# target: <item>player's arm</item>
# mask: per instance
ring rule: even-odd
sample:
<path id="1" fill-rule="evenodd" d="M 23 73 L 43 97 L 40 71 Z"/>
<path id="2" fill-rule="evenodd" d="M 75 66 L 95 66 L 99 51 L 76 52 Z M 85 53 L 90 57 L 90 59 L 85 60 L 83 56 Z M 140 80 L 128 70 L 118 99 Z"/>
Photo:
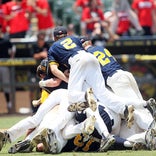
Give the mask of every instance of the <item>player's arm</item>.
<path id="1" fill-rule="evenodd" d="M 58 78 L 66 82 L 67 84 L 68 82 L 68 78 L 62 71 L 58 69 L 58 65 L 56 64 L 50 63 L 50 69 L 53 74 Z"/>
<path id="2" fill-rule="evenodd" d="M 62 81 L 63 80 L 61 80 L 58 78 L 49 78 L 51 79 L 43 80 L 39 81 L 39 85 L 41 88 L 44 87 L 55 87 L 59 86 Z"/>

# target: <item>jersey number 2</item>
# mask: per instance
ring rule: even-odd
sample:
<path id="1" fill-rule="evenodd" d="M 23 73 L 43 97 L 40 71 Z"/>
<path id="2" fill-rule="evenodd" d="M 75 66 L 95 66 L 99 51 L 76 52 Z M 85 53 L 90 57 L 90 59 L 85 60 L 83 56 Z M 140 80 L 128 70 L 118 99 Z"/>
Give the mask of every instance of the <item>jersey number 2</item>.
<path id="1" fill-rule="evenodd" d="M 62 44 L 64 48 L 65 46 L 65 49 L 69 49 L 68 50 L 76 47 L 76 45 L 77 44 L 73 43 L 72 39 L 68 38 L 67 38 L 61 42 L 61 46 Z"/>

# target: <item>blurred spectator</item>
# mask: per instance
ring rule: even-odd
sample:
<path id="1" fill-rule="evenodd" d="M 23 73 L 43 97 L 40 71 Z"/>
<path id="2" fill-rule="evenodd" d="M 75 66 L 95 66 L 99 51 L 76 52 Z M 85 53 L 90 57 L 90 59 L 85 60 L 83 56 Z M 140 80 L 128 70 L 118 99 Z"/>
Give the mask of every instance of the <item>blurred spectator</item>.
<path id="1" fill-rule="evenodd" d="M 4 17 L 7 23 L 7 28 L 6 28 L 10 38 L 24 38 L 26 34 L 29 29 L 29 21 L 26 15 L 26 6 L 24 2 L 25 1 L 19 0 L 12 0 L 9 2 L 7 2 L 3 5 Z"/>
<path id="2" fill-rule="evenodd" d="M 85 35 L 85 31 L 86 27 L 85 29 L 85 23 L 83 23 L 82 18 L 82 13 L 85 8 L 89 6 L 90 0 L 75 0 L 75 2 L 74 2 L 72 7 L 74 11 L 81 19 L 81 24 L 80 22 L 81 30 L 81 34 L 84 35 Z M 103 11 L 104 7 L 103 2 L 100 0 L 96 0 L 97 2 L 97 6 L 101 8 Z"/>
<path id="3" fill-rule="evenodd" d="M 113 32 L 117 32 L 118 31 L 117 29 L 119 25 L 120 27 L 119 22 L 122 22 L 121 19 L 122 21 L 125 15 L 129 17 L 127 18 L 126 16 L 126 20 L 130 19 L 129 20 L 132 25 L 133 25 L 136 30 L 136 35 L 143 35 L 143 30 L 140 24 L 139 23 L 138 18 L 136 14 L 131 8 L 130 4 L 129 4 L 128 0 L 114 0 L 112 4 L 112 18 L 111 29 Z M 129 21 L 126 21 L 126 24 L 128 24 L 127 27 L 129 24 L 127 22 Z"/>
<path id="4" fill-rule="evenodd" d="M 110 40 L 114 40 L 116 36 L 111 32 L 109 26 L 109 22 L 105 20 L 104 15 L 103 9 L 102 11 L 101 9 L 97 7 L 98 5 L 97 6 L 97 1 L 95 0 L 90 0 L 89 2 L 89 6 L 84 9 L 82 13 L 82 20 L 85 24 L 86 25 L 84 35 L 86 35 L 86 33 L 89 37 L 90 36 L 94 35 L 95 25 L 95 24 L 99 23 L 101 28 L 101 32 L 103 33 L 104 31 L 108 33 L 109 37 Z"/>
<path id="5" fill-rule="evenodd" d="M 4 18 L 3 5 L 2 0 L 0 0 L 0 24 L 2 28 L 1 29 L 1 30 L 4 34 L 6 31 L 6 27 Z"/>
<path id="6" fill-rule="evenodd" d="M 33 44 L 31 51 L 32 56 L 37 62 L 36 67 L 35 65 L 32 69 L 31 67 L 30 75 L 30 79 L 31 83 L 35 83 L 36 82 L 40 80 L 38 79 L 37 79 L 36 75 L 36 71 L 37 67 L 44 58 L 47 58 L 47 52 L 49 48 L 48 42 L 47 44 L 45 40 L 46 35 L 45 32 L 39 32 L 37 36 L 37 40 L 36 43 Z M 37 90 L 37 88 L 31 87 L 30 90 L 30 100 L 31 100 L 30 102 L 32 102 L 32 100 L 40 98 L 38 97 L 40 92 L 40 91 Z M 33 113 L 35 113 L 37 111 L 38 107 L 34 107 L 31 103 L 31 105 Z"/>
<path id="7" fill-rule="evenodd" d="M 37 41 L 33 46 L 32 51 L 33 49 L 33 58 L 37 60 L 38 62 L 39 64 L 41 60 L 47 57 L 47 52 L 49 48 L 49 46 L 46 42 L 45 39 L 46 35 L 45 32 L 39 32 L 37 36 Z"/>
<path id="8" fill-rule="evenodd" d="M 92 39 L 91 37 L 93 45 L 100 46 L 105 46 L 107 41 L 107 38 L 103 32 L 102 28 L 100 23 L 95 23 L 94 26 L 94 30 L 92 34 Z"/>
<path id="9" fill-rule="evenodd" d="M 129 36 L 131 35 L 130 31 L 131 25 L 131 23 L 128 16 L 127 12 L 119 12 L 118 15 L 118 21 L 119 19 L 117 27 L 115 31 L 115 33 L 116 33 L 120 36 Z M 107 11 L 105 14 L 105 18 L 110 21 L 111 24 L 113 21 L 113 15 L 111 11 Z"/>
<path id="10" fill-rule="evenodd" d="M 0 80 L 2 83 L 3 88 L 2 89 L 4 93 L 7 104 L 8 113 L 11 113 L 12 111 L 11 94 L 11 90 L 10 85 L 11 81 L 10 76 L 10 72 L 9 67 L 5 66 L 0 66 Z M 16 49 L 15 46 L 13 46 L 9 40 L 3 38 L 2 27 L 0 24 L 0 58 L 14 58 Z M 4 87 L 3 85 L 4 83 Z"/>
<path id="11" fill-rule="evenodd" d="M 71 23 L 67 25 L 68 36 L 69 35 L 76 35 L 75 31 L 74 24 Z"/>
<path id="12" fill-rule="evenodd" d="M 89 6 L 89 1 L 91 0 L 75 0 L 75 2 L 73 4 L 73 9 L 75 12 L 76 13 L 80 15 L 80 17 L 84 8 Z M 104 6 L 102 1 L 101 0 L 97 0 L 97 6 L 101 8 L 102 10 Z"/>
<path id="13" fill-rule="evenodd" d="M 52 31 L 55 26 L 55 22 L 51 11 L 50 8 L 49 4 L 47 0 L 27 0 L 27 4 L 29 8 L 30 13 L 35 14 L 35 16 L 37 19 L 37 21 L 38 31 L 42 31 L 42 32 L 44 31 L 46 33 L 47 39 L 52 39 Z"/>
<path id="14" fill-rule="evenodd" d="M 155 22 L 156 18 L 156 0 L 154 0 L 154 18 L 153 16 Z M 155 27 L 153 23 L 152 30 L 152 31 L 155 36 L 156 32 L 156 25 Z"/>
<path id="15" fill-rule="evenodd" d="M 152 0 L 133 0 L 132 7 L 138 16 L 138 17 L 140 24 L 144 30 L 144 35 L 151 35 L 153 34 L 152 29 L 152 25 L 156 30 L 155 26 L 156 28 L 156 22 L 154 8 L 154 1 Z"/>

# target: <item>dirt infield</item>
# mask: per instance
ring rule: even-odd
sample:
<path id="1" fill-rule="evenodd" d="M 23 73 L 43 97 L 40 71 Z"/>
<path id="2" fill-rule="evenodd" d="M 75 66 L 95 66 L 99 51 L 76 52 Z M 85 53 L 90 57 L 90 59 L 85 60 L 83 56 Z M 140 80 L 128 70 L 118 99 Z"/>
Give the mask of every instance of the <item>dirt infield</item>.
<path id="1" fill-rule="evenodd" d="M 29 109 L 30 108 L 30 104 L 29 91 L 16 91 L 15 104 L 16 108 L 16 112 L 18 113 L 21 107 L 22 108 L 27 109 L 27 108 Z M 7 105 L 3 92 L 0 92 L 0 114 L 7 113 Z"/>

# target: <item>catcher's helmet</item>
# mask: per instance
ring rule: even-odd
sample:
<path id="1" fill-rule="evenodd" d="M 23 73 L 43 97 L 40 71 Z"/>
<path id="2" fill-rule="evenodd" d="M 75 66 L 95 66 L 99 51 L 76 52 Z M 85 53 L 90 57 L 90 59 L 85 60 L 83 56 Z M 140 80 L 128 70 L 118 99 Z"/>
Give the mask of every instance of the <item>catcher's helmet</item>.
<path id="1" fill-rule="evenodd" d="M 48 61 L 49 60 L 45 59 L 41 61 L 39 67 L 38 65 L 36 73 L 38 77 L 40 77 L 40 73 L 41 74 L 46 76 L 48 73 Z"/>

